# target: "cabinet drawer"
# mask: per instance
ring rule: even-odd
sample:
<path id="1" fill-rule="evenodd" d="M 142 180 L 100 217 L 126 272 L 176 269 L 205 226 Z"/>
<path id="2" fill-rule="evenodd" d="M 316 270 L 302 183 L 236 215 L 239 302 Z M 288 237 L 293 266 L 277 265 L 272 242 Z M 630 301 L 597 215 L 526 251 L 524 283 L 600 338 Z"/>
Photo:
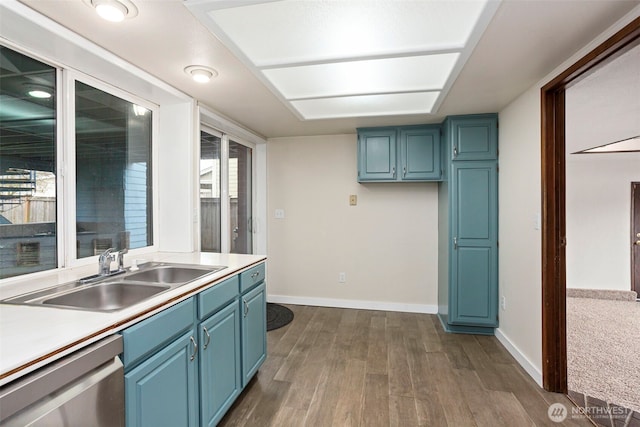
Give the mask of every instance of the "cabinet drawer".
<path id="1" fill-rule="evenodd" d="M 239 277 L 236 275 L 202 292 L 198 297 L 198 315 L 201 320 L 225 305 L 239 295 Z"/>
<path id="2" fill-rule="evenodd" d="M 126 369 L 154 350 L 172 339 L 187 329 L 192 328 L 195 318 L 195 307 L 194 298 L 190 298 L 129 328 L 124 330 L 122 334 L 124 341 L 124 358 L 123 362 Z"/>
<path id="3" fill-rule="evenodd" d="M 262 263 L 240 274 L 240 293 L 242 293 L 249 289 L 255 285 L 264 281 L 265 277 L 265 265 L 266 264 Z"/>

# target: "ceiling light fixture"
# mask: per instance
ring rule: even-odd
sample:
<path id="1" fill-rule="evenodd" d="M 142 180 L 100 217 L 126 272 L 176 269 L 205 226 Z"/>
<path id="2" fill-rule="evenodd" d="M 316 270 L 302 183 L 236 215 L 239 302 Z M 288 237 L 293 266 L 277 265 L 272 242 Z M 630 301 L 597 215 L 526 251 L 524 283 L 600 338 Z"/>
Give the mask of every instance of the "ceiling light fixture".
<path id="1" fill-rule="evenodd" d="M 52 89 L 45 86 L 29 84 L 26 87 L 28 95 L 34 98 L 43 99 L 48 99 L 52 97 Z"/>
<path id="2" fill-rule="evenodd" d="M 149 110 L 146 108 L 136 104 L 134 104 L 133 107 L 133 111 L 136 117 L 137 116 L 144 116 Z"/>
<path id="3" fill-rule="evenodd" d="M 129 0 L 84 0 L 85 4 L 95 9 L 98 15 L 104 19 L 113 22 L 120 22 L 126 19 L 135 17 L 138 13 L 137 7 Z"/>
<path id="4" fill-rule="evenodd" d="M 210 79 L 214 78 L 218 76 L 218 72 L 211 68 L 205 66 L 197 65 L 193 65 L 187 67 L 184 69 L 185 73 L 192 77 L 193 80 L 199 83 L 206 83 L 210 81 Z"/>

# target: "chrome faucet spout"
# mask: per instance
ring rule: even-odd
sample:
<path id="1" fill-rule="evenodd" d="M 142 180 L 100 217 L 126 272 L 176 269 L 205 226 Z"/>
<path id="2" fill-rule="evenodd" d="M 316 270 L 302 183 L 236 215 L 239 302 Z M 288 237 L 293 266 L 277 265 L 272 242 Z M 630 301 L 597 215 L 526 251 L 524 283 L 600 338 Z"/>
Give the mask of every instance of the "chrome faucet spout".
<path id="1" fill-rule="evenodd" d="M 100 254 L 99 259 L 99 275 L 104 276 L 110 274 L 111 270 L 111 263 L 114 259 L 112 252 L 115 248 L 110 248 Z"/>

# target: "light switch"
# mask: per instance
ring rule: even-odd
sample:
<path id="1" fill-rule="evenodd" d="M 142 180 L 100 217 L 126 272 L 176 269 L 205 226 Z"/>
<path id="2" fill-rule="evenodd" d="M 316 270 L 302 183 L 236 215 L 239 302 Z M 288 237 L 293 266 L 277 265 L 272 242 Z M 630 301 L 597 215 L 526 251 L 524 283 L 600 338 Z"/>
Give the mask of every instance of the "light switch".
<path id="1" fill-rule="evenodd" d="M 283 209 L 275 209 L 275 218 L 278 219 L 284 219 L 285 217 L 285 213 Z"/>
<path id="2" fill-rule="evenodd" d="M 350 195 L 349 198 L 349 204 L 352 206 L 356 206 L 357 204 L 357 195 Z"/>

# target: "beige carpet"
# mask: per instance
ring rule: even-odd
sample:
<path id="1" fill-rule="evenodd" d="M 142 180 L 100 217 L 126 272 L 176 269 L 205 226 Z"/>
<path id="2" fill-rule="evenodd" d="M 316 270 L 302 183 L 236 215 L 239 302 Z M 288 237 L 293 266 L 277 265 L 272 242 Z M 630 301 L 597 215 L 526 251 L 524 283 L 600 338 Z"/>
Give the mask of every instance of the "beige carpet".
<path id="1" fill-rule="evenodd" d="M 640 412 L 640 302 L 569 297 L 567 301 L 567 345 L 568 367 L 568 389 Z"/>

